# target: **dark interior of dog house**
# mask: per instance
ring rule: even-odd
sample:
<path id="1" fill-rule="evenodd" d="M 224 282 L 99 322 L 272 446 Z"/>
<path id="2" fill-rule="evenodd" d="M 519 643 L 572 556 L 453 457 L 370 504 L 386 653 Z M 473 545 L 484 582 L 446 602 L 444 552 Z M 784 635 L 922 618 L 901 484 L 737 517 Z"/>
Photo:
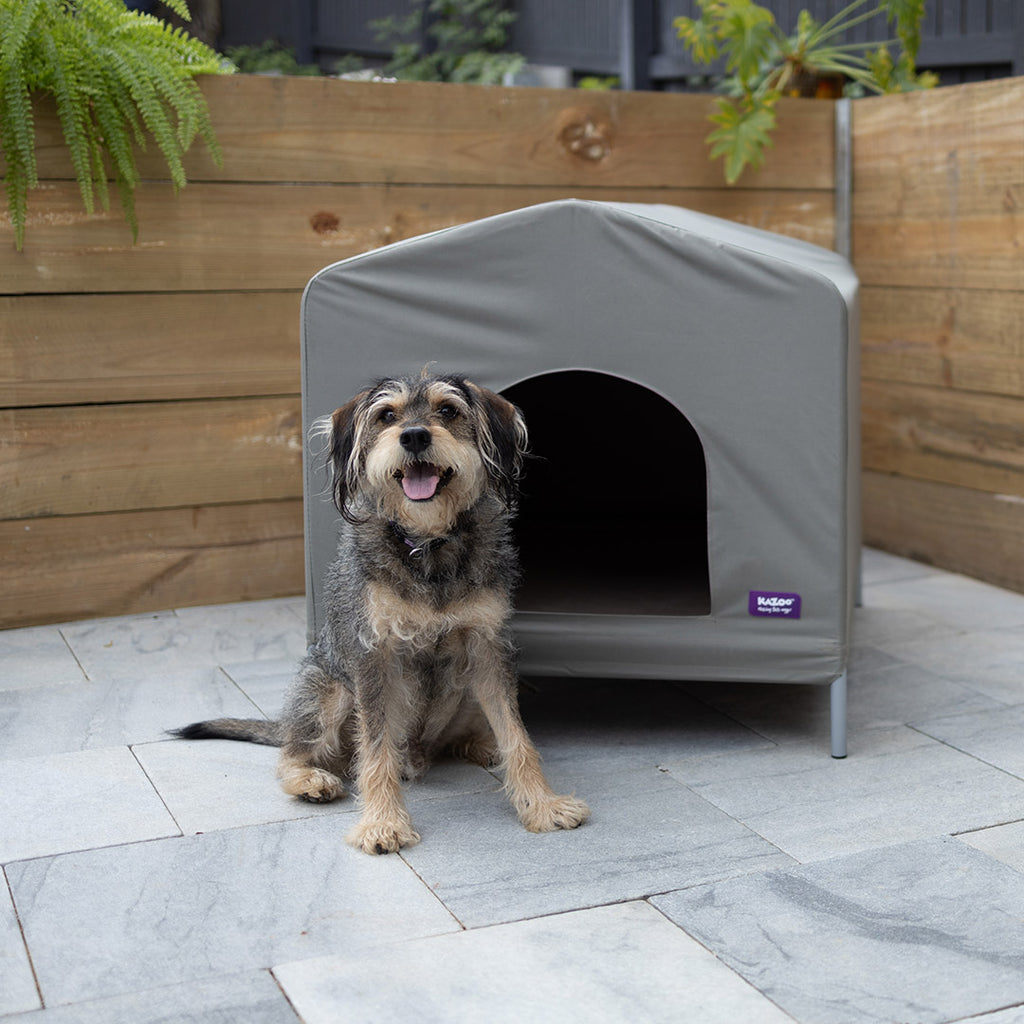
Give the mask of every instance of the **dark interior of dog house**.
<path id="1" fill-rule="evenodd" d="M 524 576 L 516 602 L 521 611 L 688 616 L 710 614 L 707 518 L 707 478 L 704 451 L 695 429 L 675 405 L 646 387 L 610 374 L 570 370 L 539 374 L 504 390 L 503 395 L 522 409 L 529 430 L 531 456 L 527 462 L 516 529 Z"/>

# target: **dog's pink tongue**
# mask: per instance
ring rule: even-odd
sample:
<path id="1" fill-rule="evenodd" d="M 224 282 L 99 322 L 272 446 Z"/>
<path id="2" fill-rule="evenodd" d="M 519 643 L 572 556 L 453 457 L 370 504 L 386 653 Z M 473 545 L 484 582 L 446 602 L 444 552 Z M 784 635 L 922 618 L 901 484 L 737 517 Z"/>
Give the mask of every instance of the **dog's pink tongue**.
<path id="1" fill-rule="evenodd" d="M 428 463 L 414 463 L 403 470 L 402 486 L 405 494 L 411 500 L 425 500 L 433 497 L 439 482 L 439 474 L 436 467 Z"/>

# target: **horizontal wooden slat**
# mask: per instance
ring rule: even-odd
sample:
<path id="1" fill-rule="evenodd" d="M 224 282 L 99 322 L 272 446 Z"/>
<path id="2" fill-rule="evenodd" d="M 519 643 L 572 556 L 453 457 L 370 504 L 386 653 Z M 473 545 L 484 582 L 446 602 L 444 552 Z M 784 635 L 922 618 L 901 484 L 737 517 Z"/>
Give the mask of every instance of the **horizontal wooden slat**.
<path id="1" fill-rule="evenodd" d="M 1024 180 L 1024 124 L 1017 115 L 1024 102 L 1024 78 L 1006 79 L 863 99 L 852 104 L 852 128 L 855 219 L 886 220 L 896 217 L 923 218 L 978 213 L 997 207 L 1008 189 L 1019 188 Z"/>
<path id="2" fill-rule="evenodd" d="M 5 293 L 100 292 L 301 289 L 312 275 L 329 263 L 404 238 L 534 204 L 566 197 L 676 204 L 831 246 L 834 232 L 833 194 L 825 192 L 760 192 L 753 190 L 618 189 L 496 188 L 217 184 L 191 185 L 177 197 L 167 185 L 142 185 L 136 194 L 141 233 L 135 246 L 118 210 L 86 216 L 73 185 L 49 183 L 32 198 L 24 251 L 14 252 L 10 227 L 0 222 L 0 288 Z"/>
<path id="3" fill-rule="evenodd" d="M 862 455 L 865 468 L 991 492 L 1024 496 L 1024 399 L 973 394 L 947 389 L 866 380 L 862 386 Z"/>
<path id="4" fill-rule="evenodd" d="M 1024 203 L 1024 124 L 1018 115 L 1024 100 L 1024 79 L 1005 80 L 859 101 L 853 105 L 853 255 L 861 279 L 865 284 L 1010 289 L 1024 289 L 1024 263 L 1021 259 L 1020 209 Z"/>
<path id="5" fill-rule="evenodd" d="M 293 501 L 0 522 L 0 628 L 198 605 L 300 594 L 305 590 L 302 501 Z"/>
<path id="6" fill-rule="evenodd" d="M 299 292 L 239 293 L 177 293 L 22 296 L 0 299 L 0 407 L 283 394 L 299 392 Z"/>
<path id="7" fill-rule="evenodd" d="M 1018 496 L 994 494 L 943 484 L 867 471 L 863 476 L 864 535 L 866 543 L 897 554 L 931 563 L 942 568 L 967 574 L 1001 586 L 1024 592 L 1024 501 Z"/>
<path id="8" fill-rule="evenodd" d="M 1024 398 L 1024 337 L 1020 325 L 1024 322 L 1024 292 L 1003 292 L 987 290 L 865 287 L 861 293 L 861 330 L 862 376 L 867 379 L 931 385 Z"/>
<path id="9" fill-rule="evenodd" d="M 0 518 L 7 519 L 301 497 L 301 410 L 298 396 L 222 400 L 0 410 Z"/>
<path id="10" fill-rule="evenodd" d="M 186 166 L 193 180 L 648 187 L 720 187 L 723 180 L 721 161 L 710 162 L 705 138 L 713 126 L 705 118 L 714 109 L 711 97 L 694 95 L 487 87 L 426 83 L 355 83 L 321 79 L 232 76 L 201 80 L 225 159 L 222 170 L 215 167 L 201 144 L 194 145 Z M 833 188 L 833 103 L 788 99 L 778 105 L 778 131 L 763 170 L 744 179 L 748 188 L 827 189 Z M 40 172 L 42 178 L 74 177 L 54 115 L 43 106 L 36 121 Z M 139 162 L 144 177 L 166 179 L 168 174 L 152 144 Z"/>
<path id="11" fill-rule="evenodd" d="M 1024 290 L 1024 262 L 1020 255 L 1021 239 L 1015 199 L 1013 209 L 993 211 L 987 216 L 953 216 L 928 220 L 917 220 L 905 217 L 882 223 L 854 220 L 852 233 L 853 260 L 863 284 L 926 287 Z M 1018 197 L 1024 205 L 1023 189 Z"/>

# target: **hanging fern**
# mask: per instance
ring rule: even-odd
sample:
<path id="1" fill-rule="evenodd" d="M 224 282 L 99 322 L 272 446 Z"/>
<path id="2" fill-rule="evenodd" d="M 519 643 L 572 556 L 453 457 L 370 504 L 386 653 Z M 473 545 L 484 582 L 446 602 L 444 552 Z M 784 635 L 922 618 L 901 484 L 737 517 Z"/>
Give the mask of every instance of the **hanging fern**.
<path id="1" fill-rule="evenodd" d="M 231 70 L 215 52 L 180 29 L 174 29 L 152 16 L 127 10 L 121 0 L 0 0 L 0 153 L 6 166 L 4 183 L 17 249 L 23 246 L 30 189 L 38 185 L 32 101 L 36 94 L 52 95 L 86 212 L 93 213 L 97 202 L 105 209 L 109 207 L 108 171 L 116 183 L 124 216 L 136 240 L 138 231 L 133 195 L 140 178 L 134 154 L 153 139 L 163 155 L 176 191 L 187 183 L 182 158 L 198 134 L 219 166 L 222 159 L 204 100 L 194 76 Z M 185 0 L 165 0 L 168 7 L 185 20 L 189 18 Z"/>

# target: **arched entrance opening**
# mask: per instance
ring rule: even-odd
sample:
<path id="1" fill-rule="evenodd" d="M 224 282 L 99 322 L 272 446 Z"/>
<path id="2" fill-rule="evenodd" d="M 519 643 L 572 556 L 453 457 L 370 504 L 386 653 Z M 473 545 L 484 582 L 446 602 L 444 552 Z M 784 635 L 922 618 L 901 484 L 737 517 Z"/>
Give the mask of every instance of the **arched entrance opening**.
<path id="1" fill-rule="evenodd" d="M 504 390 L 503 394 L 522 409 L 529 429 L 532 457 L 528 460 L 516 530 L 524 577 L 517 599 L 518 610 L 594 614 L 696 616 L 710 614 L 708 558 L 706 461 L 699 435 L 684 415 L 670 402 L 650 389 L 615 376 L 592 371 L 568 370 L 537 375 Z"/>

